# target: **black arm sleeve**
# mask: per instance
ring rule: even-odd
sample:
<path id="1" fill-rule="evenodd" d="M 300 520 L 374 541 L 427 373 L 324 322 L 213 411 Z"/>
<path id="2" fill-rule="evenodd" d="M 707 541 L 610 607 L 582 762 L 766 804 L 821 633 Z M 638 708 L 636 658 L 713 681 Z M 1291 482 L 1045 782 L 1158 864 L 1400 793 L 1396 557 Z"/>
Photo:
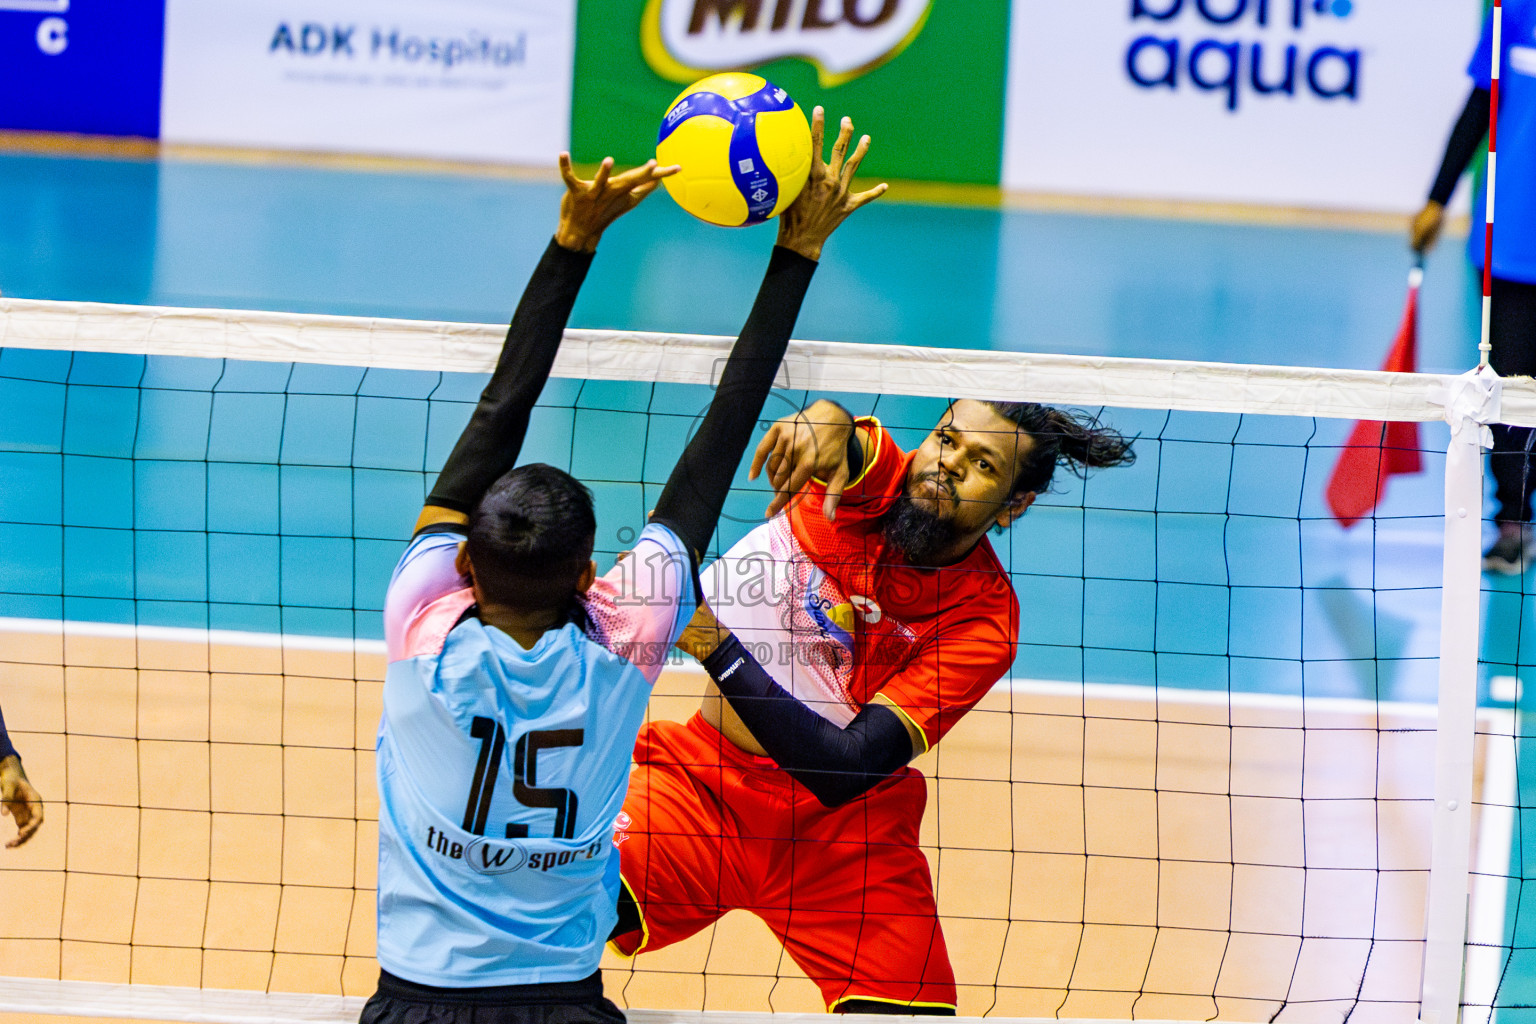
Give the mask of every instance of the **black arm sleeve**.
<path id="1" fill-rule="evenodd" d="M 856 479 L 863 470 L 864 458 L 864 447 L 862 438 L 856 425 L 851 432 L 847 443 L 846 462 L 849 480 Z M 826 400 L 836 406 L 851 420 L 856 419 L 847 408 L 832 400 Z"/>
<path id="2" fill-rule="evenodd" d="M 755 304 L 730 355 L 704 420 L 668 479 L 651 518 L 673 529 L 692 552 L 703 552 L 712 537 L 731 482 L 751 437 L 787 346 L 817 263 L 783 247 L 775 247 Z"/>
<path id="3" fill-rule="evenodd" d="M 1432 201 L 1444 205 L 1448 203 L 1460 178 L 1467 168 L 1488 132 L 1491 106 L 1491 96 L 1489 91 L 1478 87 L 1474 87 L 1451 133 L 1440 169 L 1428 197 Z"/>
<path id="4" fill-rule="evenodd" d="M 779 686 L 733 635 L 702 663 L 744 724 L 773 759 L 827 807 L 837 807 L 862 794 L 909 762 L 914 754 L 910 736 L 900 717 L 888 705 L 868 703 L 846 728 L 840 728 L 815 713 Z"/>
<path id="5" fill-rule="evenodd" d="M 575 300 L 593 259 L 592 254 L 572 252 L 551 241 L 533 274 L 514 315 L 497 366 L 457 444 L 446 461 L 427 503 L 469 514 L 492 484 L 515 465 L 528 425 L 531 411 L 548 377 Z"/>
<path id="6" fill-rule="evenodd" d="M 19 758 L 19 754 L 12 744 L 8 736 L 3 716 L 3 712 L 0 712 L 0 762 L 8 757 L 15 756 Z"/>

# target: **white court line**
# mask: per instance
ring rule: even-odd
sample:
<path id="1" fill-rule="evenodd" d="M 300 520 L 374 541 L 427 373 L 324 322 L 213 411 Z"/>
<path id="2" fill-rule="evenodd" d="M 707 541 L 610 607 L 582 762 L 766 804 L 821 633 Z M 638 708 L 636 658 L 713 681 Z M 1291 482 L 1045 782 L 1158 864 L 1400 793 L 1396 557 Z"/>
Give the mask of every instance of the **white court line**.
<path id="1" fill-rule="evenodd" d="M 1213 690 L 1130 684 L 1082 683 L 1009 677 L 997 685 L 1018 694 L 1057 697 L 1082 697 L 1087 699 L 1208 706 L 1226 706 L 1266 710 L 1288 710 L 1301 709 L 1347 715 L 1379 714 L 1384 716 L 1434 718 L 1439 713 L 1435 703 L 1375 701 L 1359 698 L 1321 697 L 1256 692 Z"/>
<path id="2" fill-rule="evenodd" d="M 70 0 L 0 0 L 0 11 L 31 13 L 45 13 L 60 14 L 69 12 Z"/>
<path id="3" fill-rule="evenodd" d="M 999 681 L 997 688 L 1024 695 L 1192 705 L 1218 705 L 1267 710 L 1304 708 L 1353 716 L 1374 713 L 1402 717 L 1432 718 L 1438 713 L 1434 703 L 1374 702 L 1360 698 L 1312 697 L 1254 692 L 1212 690 L 1007 677 Z M 0 617 L 0 633 L 85 636 L 141 641 L 304 650 L 385 656 L 387 648 L 382 640 L 93 622 L 88 621 Z M 669 673 L 703 674 L 704 669 L 690 659 L 666 666 Z"/>
<path id="4" fill-rule="evenodd" d="M 184 643 L 202 646 L 213 645 L 292 649 L 376 655 L 387 654 L 384 641 L 336 637 L 250 632 L 78 621 L 0 617 L 0 633 L 31 633 L 49 635 L 89 636 L 143 641 Z"/>

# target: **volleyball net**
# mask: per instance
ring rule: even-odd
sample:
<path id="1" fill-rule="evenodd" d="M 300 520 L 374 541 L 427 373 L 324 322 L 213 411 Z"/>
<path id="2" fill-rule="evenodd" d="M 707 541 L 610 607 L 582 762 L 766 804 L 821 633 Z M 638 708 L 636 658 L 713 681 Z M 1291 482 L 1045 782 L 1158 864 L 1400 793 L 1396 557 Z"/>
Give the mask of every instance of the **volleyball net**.
<path id="1" fill-rule="evenodd" d="M 1529 585 L 1480 582 L 1481 421 L 1536 425 L 1536 385 L 1505 382 L 1500 405 L 1473 378 L 794 342 L 764 417 L 779 417 L 824 394 L 880 419 L 904 448 L 918 445 L 953 399 L 1030 400 L 1088 409 L 1136 440 L 1136 465 L 1064 480 L 994 543 L 1022 606 L 1012 673 L 915 765 L 929 778 L 923 837 L 964 1016 L 1325 1021 L 1481 1020 L 1521 1004 L 1536 967 L 1517 824 L 1529 794 L 1518 681 L 1529 665 Z M 32 843 L 0 854 L 0 1011 L 201 1021 L 351 1020 L 378 977 L 373 955 L 377 802 L 372 763 L 384 666 L 380 612 L 387 580 L 425 495 L 472 408 L 502 341 L 504 327 L 0 299 L 0 704 L 48 815 Z M 630 545 L 704 408 L 730 339 L 570 330 L 522 454 L 569 470 L 594 490 L 600 571 Z M 689 940 L 603 965 L 609 997 L 637 1011 L 820 1012 L 822 997 L 756 916 L 734 911 Z M 1424 475 L 1396 478 L 1375 516 L 1346 531 L 1326 514 L 1322 490 L 1353 419 L 1422 422 Z M 681 655 L 657 684 L 650 717 L 683 720 L 697 708 L 706 677 Z M 717 555 L 758 523 L 770 495 L 740 475 L 716 539 Z"/>

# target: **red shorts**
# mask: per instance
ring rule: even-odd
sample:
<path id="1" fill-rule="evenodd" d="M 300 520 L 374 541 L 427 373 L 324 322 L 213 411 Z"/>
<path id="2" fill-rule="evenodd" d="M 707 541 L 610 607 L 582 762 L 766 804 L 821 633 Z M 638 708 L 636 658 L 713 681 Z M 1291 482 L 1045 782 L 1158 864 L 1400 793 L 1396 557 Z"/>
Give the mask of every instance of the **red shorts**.
<path id="1" fill-rule="evenodd" d="M 778 937 L 793 960 L 820 989 L 830 1010 L 853 998 L 907 1005 L 954 1008 L 957 990 L 938 917 L 928 862 L 917 844 L 927 791 L 921 773 L 907 767 L 868 793 L 838 808 L 827 808 L 769 759 L 742 752 L 696 714 L 688 723 L 655 722 L 640 731 L 634 769 L 618 832 L 623 879 L 642 911 L 643 929 L 617 937 L 613 944 L 624 955 L 661 948 L 691 936 L 734 908 L 758 915 Z"/>

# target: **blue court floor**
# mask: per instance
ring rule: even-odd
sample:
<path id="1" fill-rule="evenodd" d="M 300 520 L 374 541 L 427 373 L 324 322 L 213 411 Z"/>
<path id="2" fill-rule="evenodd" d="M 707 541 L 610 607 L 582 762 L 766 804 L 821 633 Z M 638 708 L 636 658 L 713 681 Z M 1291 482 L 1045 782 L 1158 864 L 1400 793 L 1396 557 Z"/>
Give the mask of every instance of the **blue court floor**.
<path id="1" fill-rule="evenodd" d="M 1402 236 L 1357 231 L 1283 228 L 901 204 L 900 188 L 844 225 L 831 244 L 799 325 L 798 336 L 829 340 L 1327 366 L 1375 367 L 1384 353 L 1400 312 L 1409 257 Z M 498 179 L 176 162 L 131 162 L 0 155 L 0 292 L 10 296 L 504 322 L 554 225 L 559 186 Z M 773 238 L 772 226 L 732 231 L 705 226 L 658 194 L 607 237 L 572 322 L 585 327 L 734 334 L 749 304 Z M 1429 370 L 1464 370 L 1474 362 L 1475 286 L 1457 242 L 1445 242 L 1432 256 L 1423 298 L 1422 365 Z"/>
<path id="2" fill-rule="evenodd" d="M 164 360 L 87 358 L 5 352 L 10 482 L 0 499 L 8 529 L 65 531 L 58 543 L 13 545 L 4 598 L 19 613 L 330 633 L 376 633 L 378 597 L 401 532 L 478 390 L 478 381 L 265 364 L 225 368 Z M 1320 494 L 1347 423 L 1117 412 L 1109 419 L 1144 438 L 1141 464 L 1089 483 L 1069 487 L 999 542 L 1013 571 L 1032 575 L 1023 640 L 1041 644 L 1020 673 L 1123 681 L 1163 678 L 1148 657 L 1200 657 L 1173 674 L 1193 685 L 1226 685 L 1230 654 L 1254 656 L 1252 687 L 1350 694 L 1365 686 L 1407 700 L 1433 697 L 1440 493 L 1435 474 L 1394 480 L 1377 522 L 1346 533 L 1326 518 Z M 833 239 L 798 326 L 799 338 L 1325 366 L 1373 367 L 1383 355 L 1401 311 L 1408 258 L 1402 236 L 1385 233 L 884 203 L 860 212 Z M 23 297 L 504 322 L 554 225 L 559 185 L 484 177 L 0 155 L 0 293 Z M 699 224 L 659 194 L 610 232 L 572 318 L 574 326 L 733 334 L 749 307 L 773 229 L 723 230 Z M 611 518 L 623 525 L 645 513 L 634 464 L 654 483 L 664 479 L 670 456 L 658 437 L 704 407 L 706 395 L 556 382 L 547 401 L 584 408 L 574 444 L 569 411 L 548 413 L 548 453 L 602 484 Z M 1476 281 L 1453 241 L 1432 255 L 1422 298 L 1421 367 L 1456 372 L 1475 361 Z M 1512 665 L 1525 632 L 1518 585 L 1490 582 L 1489 660 Z M 861 398 L 913 444 L 943 404 Z M 1238 559 L 1222 549 L 1220 514 L 1237 514 L 1261 534 Z M 1123 636 L 1092 656 L 1096 632 L 1157 619 L 1157 636 Z M 353 573 L 322 572 L 307 548 L 345 545 Z M 175 553 L 203 546 L 203 532 L 224 538 L 189 564 Z M 1444 433 L 1431 425 L 1423 434 L 1432 468 Z M 431 429 L 395 436 L 432 409 Z M 66 401 L 65 384 L 88 389 L 93 401 Z M 631 458 L 614 458 L 614 439 L 635 441 Z M 370 413 L 393 433 L 369 435 Z M 1152 510 L 1189 515 L 1153 524 Z M 263 569 L 235 575 L 231 559 Z"/>
<path id="3" fill-rule="evenodd" d="M 13 351 L 0 355 L 0 615 L 377 637 L 384 584 L 424 492 L 474 401 L 482 379 L 398 372 Z M 1022 599 L 1020 677 L 1432 702 L 1439 615 L 1442 428 L 1424 427 L 1427 474 L 1394 480 L 1378 518 L 1347 533 L 1327 518 L 1320 495 L 1348 423 L 1107 410 L 1106 420 L 1142 438 L 1137 466 L 1065 485 L 995 543 Z M 1369 368 L 1379 365 L 1401 315 L 1408 256 L 1402 234 L 883 203 L 857 214 L 830 243 L 796 333 L 802 339 Z M 0 293 L 16 297 L 281 310 L 489 322 L 505 321 L 554 226 L 559 187 L 497 178 L 0 155 Z M 772 227 L 735 232 L 703 226 L 658 195 L 610 232 L 574 313 L 573 326 L 732 334 L 745 316 L 772 243 Z M 599 506 L 599 548 L 609 560 L 643 518 L 707 394 L 700 389 L 553 382 L 525 454 L 561 465 L 594 484 Z M 1455 240 L 1432 255 L 1421 300 L 1420 368 L 1458 373 L 1475 363 L 1476 283 Z M 1486 582 L 1485 679 L 1528 672 L 1533 661 L 1530 581 Z M 909 446 L 936 420 L 944 402 L 852 396 L 849 405 L 877 412 Z M 1510 1007 L 1536 1001 L 1536 950 L 1521 951 L 1500 998 Z M 748 488 L 732 498 L 722 544 L 750 528 L 766 496 Z M 1536 924 L 1516 883 L 1510 907 L 1522 944 L 1536 940 Z"/>

